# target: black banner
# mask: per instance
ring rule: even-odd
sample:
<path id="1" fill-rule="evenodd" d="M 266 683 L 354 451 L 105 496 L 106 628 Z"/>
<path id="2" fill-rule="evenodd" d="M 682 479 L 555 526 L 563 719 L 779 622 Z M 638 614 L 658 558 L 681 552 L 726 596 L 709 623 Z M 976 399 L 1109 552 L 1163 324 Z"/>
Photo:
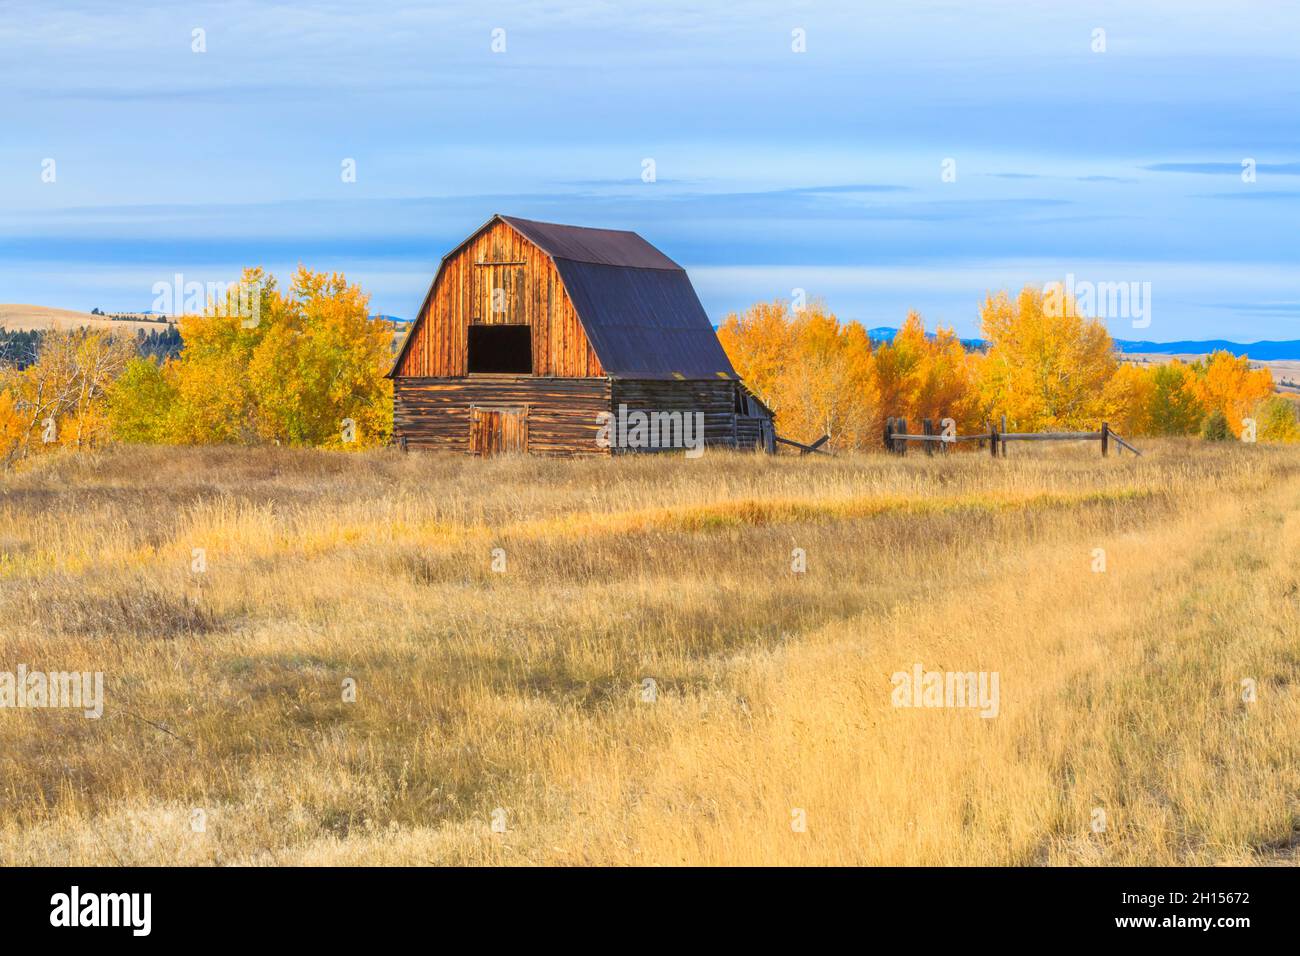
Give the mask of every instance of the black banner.
<path id="1" fill-rule="evenodd" d="M 723 932 L 731 940 L 763 937 L 776 928 L 819 935 L 837 929 L 857 935 L 904 929 L 932 942 L 1037 940 L 1124 939 L 1187 941 L 1192 936 L 1225 943 L 1288 931 L 1299 881 L 1295 869 L 817 869 L 813 870 L 585 869 L 11 869 L 0 872 L 0 914 L 8 944 L 36 938 L 52 942 L 75 933 L 82 944 L 94 937 L 129 943 L 159 941 L 235 942 L 250 939 L 333 945 L 404 937 L 434 926 L 490 929 L 493 937 L 552 938 L 562 922 L 564 936 L 617 918 L 649 939 L 672 926 L 702 926 L 704 935 Z"/>

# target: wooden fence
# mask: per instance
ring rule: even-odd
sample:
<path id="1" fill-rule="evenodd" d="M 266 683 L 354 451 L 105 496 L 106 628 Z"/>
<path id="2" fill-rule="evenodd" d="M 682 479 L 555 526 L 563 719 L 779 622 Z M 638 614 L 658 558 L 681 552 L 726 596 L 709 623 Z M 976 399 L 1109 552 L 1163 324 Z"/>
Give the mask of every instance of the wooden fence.
<path id="1" fill-rule="evenodd" d="M 907 419 L 887 418 L 884 433 L 884 444 L 887 451 L 905 456 L 909 442 L 922 443 L 926 454 L 932 456 L 935 452 L 948 453 L 956 443 L 977 442 L 981 448 L 987 447 L 993 457 L 1006 457 L 1008 443 L 1019 441 L 1099 441 L 1102 457 L 1108 456 L 1111 444 L 1137 455 L 1141 453 L 1103 422 L 1098 432 L 1007 432 L 1005 416 L 1002 420 L 1002 431 L 990 421 L 988 432 L 965 435 L 947 434 L 935 430 L 932 420 L 926 418 L 922 423 L 922 434 L 909 433 Z"/>

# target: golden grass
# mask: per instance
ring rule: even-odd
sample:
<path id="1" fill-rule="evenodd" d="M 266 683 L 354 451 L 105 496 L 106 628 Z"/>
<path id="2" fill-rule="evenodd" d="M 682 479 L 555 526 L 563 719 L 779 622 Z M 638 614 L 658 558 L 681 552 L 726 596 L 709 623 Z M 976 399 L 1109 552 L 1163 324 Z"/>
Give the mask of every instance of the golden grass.
<path id="1" fill-rule="evenodd" d="M 85 312 L 44 306 L 10 303 L 0 303 L 0 328 L 11 332 L 36 330 L 89 328 L 134 334 L 138 330 L 164 330 L 168 327 L 161 322 L 146 319 L 142 314 L 138 319 L 114 319 Z"/>
<path id="2" fill-rule="evenodd" d="M 118 449 L 92 456 L 52 455 L 0 481 L 0 669 L 103 670 L 106 712 L 97 722 L 63 710 L 0 710 L 0 863 L 1147 864 L 1293 862 L 1300 823 L 1300 648 L 1297 627 L 1300 455 L 1295 449 L 1152 442 L 1145 458 L 1097 459 L 1095 448 L 993 461 L 978 455 L 796 459 L 717 454 L 604 461 L 469 460 L 380 452 L 352 455 L 271 449 Z M 920 662 L 929 670 L 997 671 L 1001 713 L 892 707 L 890 675 Z M 1241 701 L 1242 679 L 1258 681 L 1258 702 Z M 791 573 L 792 549 L 806 551 L 807 573 Z M 191 573 L 193 548 L 205 549 L 207 572 Z M 1093 548 L 1106 549 L 1107 572 L 1092 573 Z M 356 680 L 356 703 L 341 699 L 344 678 Z M 493 548 L 505 550 L 506 572 L 491 570 Z M 206 812 L 206 833 L 191 830 L 193 809 Z M 658 687 L 654 702 L 641 699 L 647 677 Z M 497 807 L 508 829 L 491 830 Z"/>

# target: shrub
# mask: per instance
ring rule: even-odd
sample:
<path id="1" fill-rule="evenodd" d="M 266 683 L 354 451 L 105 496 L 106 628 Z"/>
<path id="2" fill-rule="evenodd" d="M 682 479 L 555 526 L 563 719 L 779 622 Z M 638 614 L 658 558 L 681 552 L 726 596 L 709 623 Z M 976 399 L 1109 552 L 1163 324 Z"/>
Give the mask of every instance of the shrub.
<path id="1" fill-rule="evenodd" d="M 168 415 L 175 398 L 175 389 L 167 380 L 161 367 L 152 360 L 138 357 L 128 362 L 122 374 L 108 389 L 109 420 L 113 435 L 117 440 L 134 443 L 157 443 L 165 441 L 168 433 Z"/>
<path id="2" fill-rule="evenodd" d="M 1280 395 L 1274 395 L 1262 401 L 1257 407 L 1254 414 L 1257 424 L 1257 436 L 1259 440 L 1285 442 L 1300 440 L 1300 424 L 1297 420 L 1296 406 L 1292 401 Z"/>
<path id="3" fill-rule="evenodd" d="M 1206 416 L 1202 424 L 1201 433 L 1202 439 L 1208 441 L 1227 441 L 1233 437 L 1227 418 L 1222 410 L 1216 409 Z"/>

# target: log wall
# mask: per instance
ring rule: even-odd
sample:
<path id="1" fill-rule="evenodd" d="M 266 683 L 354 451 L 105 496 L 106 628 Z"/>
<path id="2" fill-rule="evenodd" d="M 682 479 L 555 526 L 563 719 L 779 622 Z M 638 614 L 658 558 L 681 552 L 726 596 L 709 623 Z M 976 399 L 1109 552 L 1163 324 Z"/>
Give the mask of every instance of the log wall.
<path id="1" fill-rule="evenodd" d="M 620 405 L 626 405 L 628 412 L 680 411 L 684 413 L 702 412 L 704 416 L 705 445 L 735 447 L 737 443 L 736 382 L 729 380 L 706 381 L 648 380 L 614 380 L 612 391 L 612 412 L 617 415 Z"/>
<path id="2" fill-rule="evenodd" d="M 610 451 L 596 444 L 600 413 L 610 410 L 610 380 L 602 378 L 557 379 L 528 376 L 476 376 L 458 379 L 398 378 L 394 380 L 394 442 L 411 447 L 470 454 L 471 406 L 527 407 L 527 452 L 552 456 L 607 455 Z"/>

